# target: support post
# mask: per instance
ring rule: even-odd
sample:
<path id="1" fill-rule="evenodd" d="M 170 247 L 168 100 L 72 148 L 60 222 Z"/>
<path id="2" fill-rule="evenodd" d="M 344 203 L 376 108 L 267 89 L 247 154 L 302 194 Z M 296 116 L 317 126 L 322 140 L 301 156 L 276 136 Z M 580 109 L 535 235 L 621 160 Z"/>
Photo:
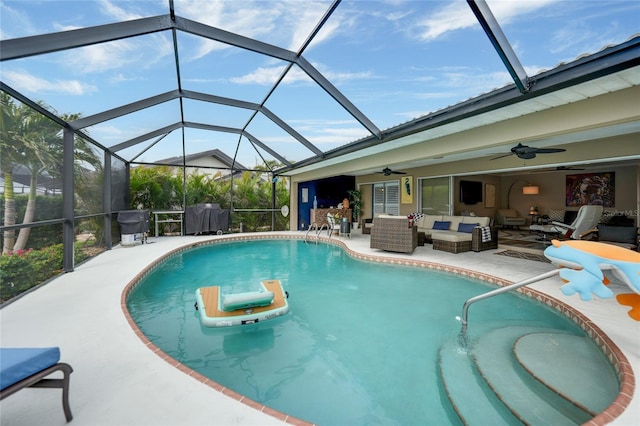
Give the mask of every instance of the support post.
<path id="1" fill-rule="evenodd" d="M 63 272 L 72 272 L 74 269 L 74 244 L 75 240 L 74 205 L 74 158 L 75 136 L 72 130 L 65 128 L 63 134 L 63 216 L 64 220 L 63 225 Z"/>

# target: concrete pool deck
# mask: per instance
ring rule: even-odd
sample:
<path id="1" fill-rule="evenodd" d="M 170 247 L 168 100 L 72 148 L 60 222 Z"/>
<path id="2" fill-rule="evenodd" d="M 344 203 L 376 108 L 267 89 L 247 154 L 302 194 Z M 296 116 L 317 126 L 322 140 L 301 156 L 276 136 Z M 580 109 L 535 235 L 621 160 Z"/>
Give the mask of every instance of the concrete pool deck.
<path id="1" fill-rule="evenodd" d="M 74 425 L 278 425 L 286 423 L 277 418 L 257 410 L 218 391 L 186 374 L 151 351 L 133 331 L 121 309 L 122 292 L 141 270 L 166 253 L 178 248 L 198 242 L 240 236 L 235 234 L 227 236 L 195 236 L 150 238 L 147 246 L 117 247 L 101 254 L 0 310 L 0 338 L 2 347 L 29 347 L 60 346 L 62 356 L 61 361 L 69 363 L 75 371 L 71 376 L 70 399 Z M 547 263 L 494 255 L 502 249 L 455 254 L 432 250 L 431 246 L 418 247 L 412 255 L 389 253 L 369 248 L 369 236 L 356 231 L 351 239 L 335 238 L 347 245 L 350 250 L 367 255 L 428 261 L 479 272 L 516 282 L 555 268 Z M 567 298 L 560 291 L 559 278 L 555 277 L 528 286 L 556 298 L 580 311 L 608 335 L 627 357 L 636 377 L 640 377 L 640 322 L 633 321 L 627 314 L 628 307 L 621 306 L 613 299 L 584 302 L 576 295 Z M 25 389 L 0 402 L 0 425 L 65 425 L 59 390 Z M 637 391 L 629 406 L 611 425 L 636 425 L 640 416 L 640 396 Z M 260 233 L 260 236 L 279 235 L 304 236 L 304 232 Z M 626 286 L 612 285 L 614 292 L 631 292 Z M 470 311 L 470 328 L 473 324 L 473 307 Z M 461 312 L 452 312 L 453 318 Z"/>

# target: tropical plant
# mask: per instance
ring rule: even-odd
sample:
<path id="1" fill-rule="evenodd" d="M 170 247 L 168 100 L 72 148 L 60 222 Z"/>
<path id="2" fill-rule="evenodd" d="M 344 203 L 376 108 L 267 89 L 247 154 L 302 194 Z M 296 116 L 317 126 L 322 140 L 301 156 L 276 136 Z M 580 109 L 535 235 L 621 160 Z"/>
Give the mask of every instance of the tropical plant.
<path id="1" fill-rule="evenodd" d="M 134 209 L 142 208 L 147 209 L 182 209 L 182 181 L 180 178 L 173 176 L 171 169 L 165 166 L 159 166 L 157 167 L 136 167 L 131 169 L 130 174 L 130 207 Z"/>
<path id="2" fill-rule="evenodd" d="M 231 179 L 219 173 L 212 176 L 195 172 L 186 175 L 186 192 L 184 196 L 187 206 L 203 203 L 216 203 L 225 209 L 231 208 L 233 202 L 234 212 L 231 220 L 237 228 L 241 222 L 244 230 L 254 231 L 264 229 L 271 229 L 271 211 L 267 211 L 272 205 L 272 181 L 264 178 L 265 173 L 255 172 L 244 172 L 241 176 Z M 130 184 L 131 208 L 160 209 L 181 209 L 183 194 L 183 176 L 171 168 L 159 166 L 157 167 L 138 167 L 131 170 Z M 275 186 L 276 209 L 288 204 L 289 198 L 288 178 L 278 177 Z M 288 229 L 289 219 L 277 212 L 275 225 L 276 229 Z M 265 209 L 262 212 L 235 211 L 235 209 Z"/>
<path id="3" fill-rule="evenodd" d="M 360 190 L 348 190 L 348 194 L 350 198 L 350 205 L 352 212 L 353 222 L 358 222 L 361 212 L 362 205 L 361 194 Z"/>

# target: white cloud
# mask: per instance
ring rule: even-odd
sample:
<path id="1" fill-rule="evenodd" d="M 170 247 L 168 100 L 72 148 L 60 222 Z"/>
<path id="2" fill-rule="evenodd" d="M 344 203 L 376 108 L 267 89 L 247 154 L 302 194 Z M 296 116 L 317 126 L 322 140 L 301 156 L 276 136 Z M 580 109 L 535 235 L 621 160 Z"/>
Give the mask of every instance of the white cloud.
<path id="1" fill-rule="evenodd" d="M 230 79 L 231 82 L 239 84 L 248 84 L 271 85 L 275 83 L 285 68 L 285 66 L 279 66 L 270 68 L 260 67 L 248 74 L 238 77 L 234 77 Z M 296 80 L 296 72 L 293 68 L 289 73 L 288 80 L 295 81 Z"/>
<path id="2" fill-rule="evenodd" d="M 85 47 L 68 52 L 65 56 L 65 60 L 66 66 L 71 68 L 75 71 L 84 74 L 98 72 L 102 72 L 114 69 L 119 69 L 131 64 L 135 63 L 140 60 L 140 51 L 135 44 L 124 40 L 120 40 L 112 42 L 99 44 Z"/>
<path id="3" fill-rule="evenodd" d="M 0 28 L 0 39 L 8 39 L 18 37 L 22 37 L 34 34 L 36 31 L 29 17 L 23 12 L 11 7 L 5 2 L 0 2 L 0 14 L 2 17 L 2 28 Z"/>
<path id="4" fill-rule="evenodd" d="M 118 40 L 84 47 L 65 52 L 62 64 L 76 73 L 82 74 L 97 73 L 118 69 L 147 69 L 168 55 L 172 54 L 172 45 L 167 34 L 152 34 L 144 37 L 124 40 Z"/>
<path id="5" fill-rule="evenodd" d="M 314 29 L 324 14 L 327 7 L 327 3 L 291 1 L 286 3 L 288 11 L 294 10 L 292 14 L 284 15 L 289 17 L 291 22 L 290 28 L 291 38 L 288 48 L 297 52 L 300 48 L 302 44 L 309 36 L 312 29 Z M 339 15 L 334 14 L 323 26 L 319 32 L 317 33 L 305 52 L 318 45 L 332 38 L 340 29 L 343 24 Z"/>
<path id="6" fill-rule="evenodd" d="M 106 0 L 100 0 L 99 3 L 101 12 L 106 15 L 114 18 L 119 21 L 122 21 L 138 19 L 144 17 L 140 14 L 130 11 L 128 11 L 120 7 L 114 2 Z"/>
<path id="7" fill-rule="evenodd" d="M 294 51 L 296 52 L 328 8 L 327 2 L 317 2 L 293 0 L 286 0 L 277 2 L 253 1 L 233 1 L 217 0 L 213 1 L 189 0 L 176 0 L 176 13 L 180 16 L 198 21 L 210 26 L 228 31 Z M 194 60 L 205 56 L 210 52 L 229 48 L 229 46 L 212 40 L 199 40 L 197 50 L 191 55 Z M 329 39 L 340 26 L 340 22 L 333 17 L 314 38 L 314 45 Z"/>
<path id="8" fill-rule="evenodd" d="M 477 22 L 467 3 L 459 1 L 452 3 L 429 16 L 421 20 L 417 23 L 417 27 L 421 30 L 418 35 L 419 40 L 430 41 L 440 37 L 448 32 L 471 27 L 477 24 Z"/>
<path id="9" fill-rule="evenodd" d="M 449 32 L 472 27 L 478 25 L 476 18 L 466 2 L 457 1 L 447 5 L 433 14 L 421 20 L 417 23 L 417 27 L 422 29 L 419 33 L 419 39 L 426 41 L 430 41 L 438 38 Z M 488 5 L 499 24 L 503 26 L 510 23 L 519 16 L 524 15 L 529 15 L 534 11 L 546 7 L 551 4 L 559 1 L 557 0 L 521 0 L 517 1 L 489 1 Z"/>
<path id="10" fill-rule="evenodd" d="M 3 70 L 3 79 L 12 87 L 17 90 L 25 93 L 38 94 L 48 93 L 49 94 L 84 95 L 98 91 L 96 87 L 77 80 L 48 80 L 34 76 L 23 70 L 13 71 Z"/>
<path id="11" fill-rule="evenodd" d="M 260 67 L 248 74 L 238 77 L 231 78 L 230 81 L 239 84 L 248 84 L 271 85 L 275 83 L 282 73 L 286 65 L 273 67 Z M 344 82 L 350 80 L 357 80 L 374 78 L 373 73 L 367 71 L 354 73 L 344 72 L 338 72 L 327 70 L 320 70 L 321 66 L 318 66 L 318 68 L 327 79 L 333 83 Z M 284 84 L 290 84 L 300 82 L 311 82 L 309 76 L 297 67 L 293 66 L 289 71 L 283 81 Z"/>
<path id="12" fill-rule="evenodd" d="M 232 2 L 221 0 L 208 1 L 192 0 L 177 0 L 176 5 L 176 12 L 179 16 L 198 21 L 207 25 L 253 38 L 260 38 L 257 36 L 271 33 L 277 30 L 274 26 L 274 21 L 280 16 L 280 11 L 272 7 L 261 7 L 261 2 L 237 1 Z M 193 59 L 198 59 L 213 51 L 228 48 L 229 46 L 210 40 L 203 39 L 199 44 Z M 264 5 L 273 5 L 265 2 Z"/>

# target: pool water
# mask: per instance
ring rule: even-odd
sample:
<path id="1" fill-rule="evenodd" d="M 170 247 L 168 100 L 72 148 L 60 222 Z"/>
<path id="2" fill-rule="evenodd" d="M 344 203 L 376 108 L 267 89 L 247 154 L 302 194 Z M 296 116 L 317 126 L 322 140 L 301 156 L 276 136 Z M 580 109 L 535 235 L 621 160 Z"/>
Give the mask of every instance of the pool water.
<path id="1" fill-rule="evenodd" d="M 440 384 L 437 352 L 444 343 L 456 341 L 461 325 L 455 318 L 468 298 L 489 290 L 483 282 L 426 269 L 365 262 L 350 258 L 340 247 L 326 244 L 308 244 L 298 240 L 254 240 L 203 246 L 174 255 L 155 269 L 130 294 L 127 302 L 130 313 L 144 334 L 166 353 L 203 375 L 249 398 L 290 415 L 321 425 L 350 424 L 460 424 Z M 195 289 L 218 284 L 224 293 L 258 290 L 260 280 L 279 279 L 289 294 L 290 313 L 284 317 L 247 326 L 217 329 L 202 327 L 194 307 Z M 526 325 L 547 327 L 580 335 L 584 334 L 577 326 L 554 311 L 517 294 L 505 294 L 474 305 L 470 312 L 469 335 L 471 339 L 491 329 L 507 325 Z"/>

